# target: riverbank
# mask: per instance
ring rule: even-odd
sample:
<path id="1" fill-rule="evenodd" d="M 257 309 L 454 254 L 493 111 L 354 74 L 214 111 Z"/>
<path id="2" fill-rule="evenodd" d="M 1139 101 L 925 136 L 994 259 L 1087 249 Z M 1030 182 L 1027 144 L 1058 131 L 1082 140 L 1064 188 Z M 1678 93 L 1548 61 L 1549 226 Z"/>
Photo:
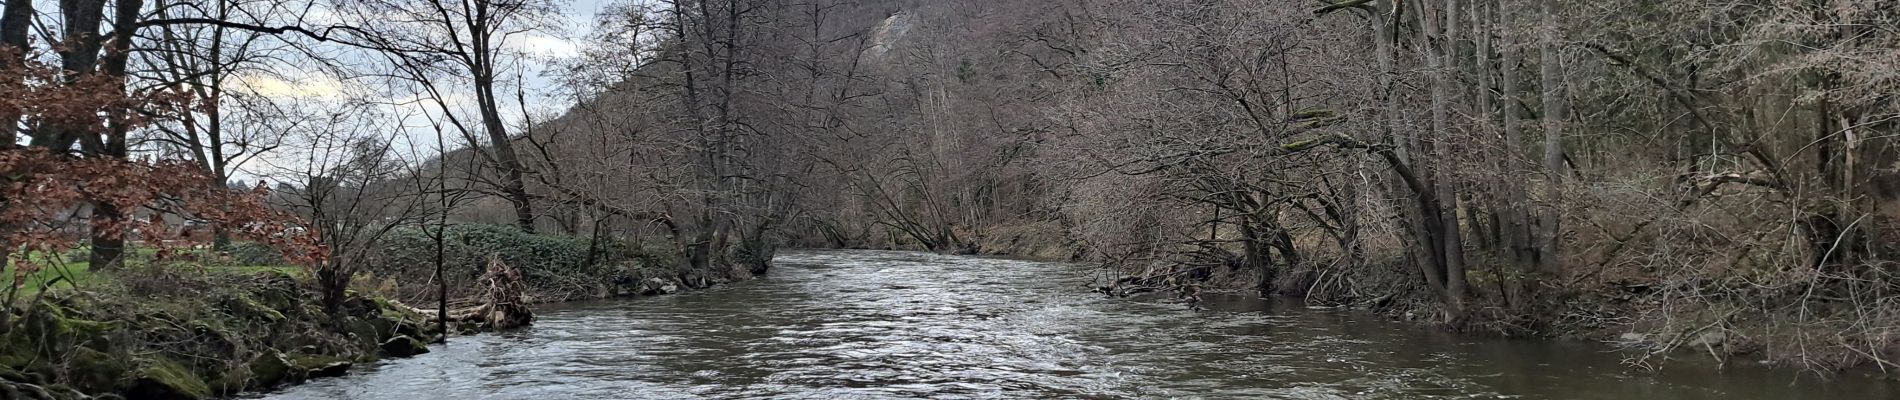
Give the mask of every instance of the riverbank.
<path id="1" fill-rule="evenodd" d="M 204 279 L 170 279 L 179 292 L 157 295 L 123 293 L 116 288 L 93 291 L 57 290 L 32 307 L 13 311 L 18 327 L 0 336 L 6 350 L 0 353 L 0 399 L 67 400 L 120 397 L 131 399 L 206 399 L 299 384 L 307 379 L 347 374 L 354 365 L 426 353 L 442 335 L 428 315 L 384 299 L 353 293 L 336 316 L 324 314 L 313 291 L 287 274 L 263 273 L 251 276 L 209 276 Z M 652 296 L 683 292 L 694 287 L 656 280 L 643 286 L 639 295 Z M 451 325 L 454 334 L 471 334 L 490 330 L 479 324 Z"/>
<path id="2" fill-rule="evenodd" d="M 1368 241 L 1357 259 L 1343 259 L 1320 238 L 1290 237 L 1298 248 L 1313 250 L 1292 260 L 1274 256 L 1266 294 L 1295 298 L 1315 306 L 1356 308 L 1427 327 L 1471 335 L 1601 342 L 1617 346 L 1632 368 L 1658 370 L 1674 360 L 1690 358 L 1722 364 L 1738 362 L 1765 364 L 1823 375 L 1843 373 L 1871 374 L 1900 380 L 1900 344 L 1900 297 L 1885 295 L 1900 287 L 1892 265 L 1866 265 L 1828 270 L 1791 268 L 1742 270 L 1696 267 L 1661 269 L 1640 265 L 1560 268 L 1556 274 L 1523 275 L 1497 263 L 1491 248 L 1468 249 L 1479 262 L 1469 267 L 1470 294 L 1461 313 L 1448 309 L 1419 278 L 1419 270 L 1395 243 Z M 1077 240 L 1057 221 L 991 227 L 959 235 L 970 239 L 976 254 L 1044 261 L 1081 261 L 1099 263 L 1111 277 L 1091 286 L 1110 294 L 1160 292 L 1170 298 L 1195 299 L 1207 291 L 1262 295 L 1262 271 L 1245 265 L 1237 245 L 1209 248 L 1186 246 L 1128 258 L 1103 259 L 1121 249 L 1095 249 Z"/>
<path id="3" fill-rule="evenodd" d="M 403 286 L 374 269 L 358 276 L 338 310 L 324 310 L 313 281 L 275 269 L 252 272 L 213 272 L 202 268 L 140 266 L 101 274 L 77 287 L 63 287 L 21 298 L 0 323 L 0 353 L 0 399 L 73 400 L 100 398 L 153 399 L 205 399 L 268 390 L 316 378 L 347 374 L 354 365 L 430 352 L 428 345 L 445 337 L 434 321 L 433 301 L 398 301 L 403 293 L 433 293 L 434 285 Z M 608 273 L 544 263 L 531 270 L 511 268 L 511 300 L 495 300 L 471 284 L 488 278 L 457 282 L 452 298 L 478 298 L 473 305 L 458 301 L 450 312 L 449 336 L 493 331 L 495 304 L 543 304 L 582 300 L 667 295 L 752 277 L 744 268 L 708 268 L 682 275 L 674 264 L 644 256 L 632 256 L 609 263 Z M 535 257 L 535 252 L 511 252 L 493 259 Z M 514 311 L 502 319 L 521 321 L 525 317 Z"/>
<path id="4" fill-rule="evenodd" d="M 1481 264 L 1472 272 L 1473 292 L 1463 313 L 1454 315 L 1417 280 L 1417 268 L 1396 257 L 1363 261 L 1348 268 L 1329 258 L 1314 257 L 1296 266 L 1275 265 L 1269 292 L 1316 306 L 1353 308 L 1431 328 L 1454 331 L 1465 335 L 1600 342 L 1615 345 L 1630 368 L 1657 371 L 1678 360 L 1762 364 L 1826 376 L 1846 373 L 1900 380 L 1894 361 L 1900 359 L 1900 326 L 1889 323 L 1895 310 L 1884 301 L 1863 304 L 1826 296 L 1837 291 L 1823 286 L 1813 295 L 1799 292 L 1806 280 L 1799 270 L 1779 273 L 1794 276 L 1768 287 L 1749 287 L 1721 272 L 1689 275 L 1633 274 L 1616 276 L 1586 275 L 1587 271 L 1541 277 L 1534 293 L 1519 295 L 1516 305 L 1499 293 L 1508 293 L 1496 270 Z M 1189 271 L 1155 265 L 1123 266 L 1118 271 L 1124 284 L 1135 282 L 1154 290 L 1261 294 L 1261 271 L 1246 268 L 1220 267 Z"/>
<path id="5" fill-rule="evenodd" d="M 1447 318 L 1447 308 L 1439 301 L 1405 286 L 1416 282 L 1393 278 L 1414 270 L 1395 262 L 1382 277 L 1362 275 L 1364 283 L 1343 277 L 1330 292 L 1314 293 L 1309 290 L 1328 284 L 1312 278 L 1298 277 L 1282 280 L 1284 294 L 1306 298 L 1309 303 L 1362 308 L 1399 319 L 1474 335 L 1573 340 L 1607 343 L 1619 349 L 1628 367 L 1659 372 L 1675 362 L 1691 359 L 1723 365 L 1741 363 L 1762 364 L 1824 376 L 1851 374 L 1897 379 L 1892 361 L 1900 359 L 1900 326 L 1889 323 L 1893 309 L 1881 302 L 1863 304 L 1814 298 L 1789 290 L 1805 280 L 1791 278 L 1773 288 L 1748 288 L 1720 273 L 1659 278 L 1652 276 L 1593 277 L 1570 274 L 1548 277 L 1520 304 L 1512 304 L 1500 296 L 1474 297 L 1459 318 Z M 1478 278 L 1474 284 L 1497 285 L 1495 278 Z M 1836 293 L 1823 288 L 1816 293 Z"/>
<path id="6" fill-rule="evenodd" d="M 1081 259 L 1087 256 L 1078 242 L 1070 238 L 1059 220 L 1047 220 L 1021 224 L 993 226 L 971 235 L 975 237 L 971 245 L 977 255 L 1000 256 L 1041 261 L 1071 261 Z"/>
<path id="7" fill-rule="evenodd" d="M 337 311 L 325 312 L 308 286 L 290 275 L 270 271 L 253 275 L 168 273 L 147 271 L 121 271 L 116 283 L 94 285 L 82 290 L 54 290 L 30 304 L 10 310 L 11 330 L 0 334 L 0 390 L 10 399 L 76 399 L 121 397 L 129 399 L 199 399 L 267 389 L 308 379 L 343 374 L 356 364 L 388 357 L 403 357 L 428 352 L 425 344 L 441 336 L 424 317 L 374 297 L 352 294 Z"/>
<path id="8" fill-rule="evenodd" d="M 442 234 L 443 279 L 451 299 L 471 297 L 481 291 L 477 280 L 492 257 L 520 270 L 528 303 L 542 304 L 668 294 L 751 278 L 749 269 L 709 264 L 698 267 L 683 267 L 672 244 L 610 238 L 592 238 L 542 233 L 528 233 L 512 226 L 468 224 L 450 226 Z M 364 280 L 392 298 L 416 305 L 432 304 L 437 295 L 437 286 L 404 283 L 435 282 L 436 241 L 424 231 L 408 229 L 394 231 L 377 246 L 384 262 L 365 268 Z"/>

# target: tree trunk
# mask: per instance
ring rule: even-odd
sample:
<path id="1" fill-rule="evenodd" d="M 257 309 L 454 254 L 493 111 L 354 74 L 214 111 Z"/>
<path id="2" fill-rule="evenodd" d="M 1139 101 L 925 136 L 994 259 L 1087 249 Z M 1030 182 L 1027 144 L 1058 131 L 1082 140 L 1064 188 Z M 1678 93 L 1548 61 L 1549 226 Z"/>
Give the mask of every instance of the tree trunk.
<path id="1" fill-rule="evenodd" d="M 1375 7 L 1382 12 L 1373 26 L 1375 50 L 1380 72 L 1378 82 L 1383 114 L 1381 128 L 1386 140 L 1391 141 L 1392 151 L 1381 152 L 1394 169 L 1390 182 L 1394 193 L 1411 191 L 1412 204 L 1401 204 L 1396 208 L 1403 217 L 1404 227 L 1413 244 L 1406 248 L 1407 258 L 1414 264 L 1435 297 L 1443 297 L 1446 286 L 1437 226 L 1439 222 L 1434 189 L 1424 169 L 1415 168 L 1412 150 L 1422 147 L 1417 135 L 1402 130 L 1403 124 L 1402 110 L 1396 96 L 1395 59 L 1400 21 L 1408 14 L 1408 10 L 1420 9 L 1414 2 L 1397 2 L 1389 0 L 1378 0 Z M 1416 18 L 1417 12 L 1410 12 Z"/>
<path id="2" fill-rule="evenodd" d="M 1271 296 L 1275 291 L 1275 273 L 1266 249 L 1261 244 L 1261 235 L 1255 223 L 1250 215 L 1243 213 L 1240 221 L 1240 225 L 1243 242 L 1243 262 L 1250 268 L 1258 270 L 1261 276 L 1258 288 L 1262 296 Z"/>
<path id="3" fill-rule="evenodd" d="M 495 70 L 494 52 L 498 46 L 493 40 L 492 24 L 500 24 L 499 19 L 490 14 L 491 2 L 478 1 L 469 6 L 472 15 L 466 23 L 470 38 L 470 53 L 463 59 L 472 75 L 479 111 L 485 131 L 492 145 L 494 159 L 504 176 L 501 189 L 510 202 L 516 216 L 516 224 L 526 232 L 535 233 L 535 218 L 530 197 L 525 188 L 525 168 L 514 146 L 499 112 L 498 99 L 494 92 Z"/>
<path id="4" fill-rule="evenodd" d="M 29 29 L 34 11 L 32 0 L 9 0 L 4 4 L 4 8 L 0 8 L 0 47 L 10 47 L 19 52 L 0 63 L 0 70 L 12 67 L 16 61 L 23 61 L 28 40 Z"/>
<path id="5" fill-rule="evenodd" d="M 1835 243 L 1819 250 L 1824 253 L 1832 251 L 1831 257 L 1826 258 L 1827 262 L 1838 263 L 1845 265 L 1854 262 L 1855 252 L 1861 242 L 1862 224 L 1858 223 L 1862 215 L 1859 204 L 1861 197 L 1857 190 L 1861 185 L 1857 172 L 1860 162 L 1860 149 L 1864 135 L 1857 129 L 1861 124 L 1844 112 L 1836 115 L 1838 123 L 1842 128 L 1842 157 L 1840 166 L 1842 185 L 1840 190 L 1839 211 L 1834 218 L 1841 227 L 1838 237 L 1830 241 L 1825 238 L 1817 238 L 1817 242 L 1825 241 Z"/>
<path id="6" fill-rule="evenodd" d="M 1435 193 L 1423 193 L 1419 195 L 1434 197 L 1437 210 L 1427 217 L 1434 219 L 1428 231 L 1434 238 L 1438 262 L 1441 267 L 1445 286 L 1443 296 L 1453 320 L 1461 318 L 1466 290 L 1461 223 L 1457 216 L 1456 179 L 1441 167 L 1444 162 L 1453 158 L 1449 114 L 1451 91 L 1450 73 L 1447 60 L 1452 43 L 1442 40 L 1434 47 L 1429 39 L 1442 36 L 1439 23 L 1444 18 L 1457 19 L 1446 9 L 1420 16 L 1424 22 L 1425 34 L 1420 47 L 1424 53 L 1431 74 L 1431 116 L 1433 166 L 1425 169 L 1433 173 Z M 1446 0 L 1454 6 L 1456 0 Z"/>
<path id="7" fill-rule="evenodd" d="M 32 0 L 8 0 L 0 10 L 0 73 L 23 65 L 26 55 L 26 48 L 28 44 L 28 33 L 34 12 Z M 17 125 L 21 116 L 11 112 L 0 112 L 0 126 L 6 127 L 10 130 Z M 2 140 L 0 144 L 0 148 L 13 148 L 17 140 Z"/>
<path id="8" fill-rule="evenodd" d="M 492 145 L 494 155 L 498 166 L 505 175 L 502 189 L 503 193 L 509 200 L 516 215 L 516 224 L 527 233 L 537 232 L 534 225 L 535 218 L 530 195 L 526 192 L 524 167 L 501 118 L 493 90 L 493 77 L 484 65 L 476 78 L 478 102 L 484 126 Z"/>
<path id="9" fill-rule="evenodd" d="M 1546 174 L 1545 197 L 1546 204 L 1539 222 L 1538 257 L 1540 269 L 1548 274 L 1558 272 L 1558 253 L 1561 217 L 1559 207 L 1562 185 L 1566 174 L 1564 170 L 1562 141 L 1567 114 L 1558 23 L 1555 2 L 1545 1 L 1541 5 L 1542 45 L 1542 114 L 1541 119 L 1544 132 L 1543 149 L 1543 165 Z"/>
<path id="10" fill-rule="evenodd" d="M 433 275 L 437 285 L 437 328 L 442 341 L 446 342 L 448 334 L 447 324 L 448 316 L 448 284 L 445 271 L 446 258 L 445 250 L 447 210 L 444 206 L 441 220 L 431 238 L 435 247 L 432 261 L 433 265 Z"/>
<path id="11" fill-rule="evenodd" d="M 1500 52 L 1502 59 L 1500 93 L 1503 128 L 1507 154 L 1501 160 L 1500 172 L 1506 176 L 1504 187 L 1506 221 L 1504 239 L 1518 279 L 1509 279 L 1507 298 L 1514 310 L 1528 304 L 1527 274 L 1536 268 L 1535 249 L 1532 239 L 1530 218 L 1525 207 L 1528 202 L 1528 195 L 1521 175 L 1516 173 L 1518 162 L 1525 154 L 1521 120 L 1518 106 L 1520 102 L 1517 71 L 1519 66 L 1519 52 L 1508 48 Z M 1498 10 L 1501 15 L 1503 10 L 1500 5 Z"/>
<path id="12" fill-rule="evenodd" d="M 114 36 L 106 50 L 100 72 L 113 79 L 118 89 L 123 91 L 131 45 L 136 31 L 136 21 L 142 8 L 143 0 L 118 0 L 113 28 Z M 91 238 L 92 252 L 89 262 L 89 269 L 98 270 L 122 266 L 126 231 L 122 229 L 95 230 Z M 121 159 L 128 157 L 127 128 L 116 118 L 106 126 L 106 137 L 96 143 L 86 139 L 91 156 Z M 95 228 L 117 224 L 127 217 L 117 205 L 101 201 L 95 201 L 91 219 Z M 162 219 L 157 222 L 158 229 L 165 229 Z M 97 32 L 95 22 L 93 31 Z"/>
<path id="13" fill-rule="evenodd" d="M 1391 0 L 1380 0 L 1377 7 L 1381 10 L 1390 10 L 1389 15 L 1383 14 L 1374 23 L 1375 50 L 1379 69 L 1378 92 L 1382 102 L 1383 110 L 1381 129 L 1385 140 L 1390 140 L 1394 146 L 1396 158 L 1405 163 L 1411 163 L 1410 149 L 1417 145 L 1411 135 L 1398 132 L 1402 122 L 1399 104 L 1394 97 L 1395 85 L 1395 68 L 1394 52 L 1400 9 L 1395 8 Z"/>
<path id="14" fill-rule="evenodd" d="M 106 225 L 117 223 L 123 216 L 117 206 L 105 202 L 93 202 L 93 207 L 90 219 L 95 229 L 90 239 L 90 253 L 88 265 L 88 270 L 97 271 L 117 268 L 123 265 L 124 237 L 125 232 L 114 229 L 104 230 L 97 229 Z"/>
<path id="15" fill-rule="evenodd" d="M 330 264 L 318 269 L 316 273 L 320 292 L 321 305 L 325 313 L 331 315 L 336 315 L 345 299 L 350 278 L 353 274 L 334 264 Z"/>

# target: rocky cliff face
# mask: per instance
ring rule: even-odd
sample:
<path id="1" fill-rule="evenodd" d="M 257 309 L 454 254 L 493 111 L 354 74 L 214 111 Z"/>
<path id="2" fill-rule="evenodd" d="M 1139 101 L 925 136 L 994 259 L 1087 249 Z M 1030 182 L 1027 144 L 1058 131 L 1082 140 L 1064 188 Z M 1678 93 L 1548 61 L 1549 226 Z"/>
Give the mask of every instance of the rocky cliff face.
<path id="1" fill-rule="evenodd" d="M 899 11 L 886 18 L 873 29 L 870 40 L 872 44 L 866 52 L 877 61 L 887 61 L 899 43 L 911 30 L 916 23 L 916 15 L 908 11 Z"/>

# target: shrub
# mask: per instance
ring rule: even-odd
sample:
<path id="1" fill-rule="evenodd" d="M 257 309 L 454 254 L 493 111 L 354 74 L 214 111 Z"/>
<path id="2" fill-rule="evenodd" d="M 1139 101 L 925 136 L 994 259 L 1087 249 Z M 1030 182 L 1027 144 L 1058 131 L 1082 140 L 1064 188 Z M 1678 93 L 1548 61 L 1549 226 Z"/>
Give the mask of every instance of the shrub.
<path id="1" fill-rule="evenodd" d="M 485 267 L 490 256 L 498 256 L 508 265 L 518 268 L 532 291 L 542 296 L 579 296 L 613 283 L 621 273 L 620 264 L 643 252 L 629 251 L 632 247 L 617 241 L 604 241 L 595 247 L 590 239 L 560 235 L 527 233 L 516 227 L 501 225 L 451 225 L 444 232 L 443 250 L 445 277 L 453 291 L 470 290 Z M 391 233 L 379 242 L 379 256 L 368 270 L 382 276 L 394 277 L 404 282 L 427 282 L 432 276 L 436 248 L 428 232 L 418 229 L 404 229 Z M 433 297 L 427 288 L 415 288 L 408 298 Z M 590 248 L 594 254 L 590 261 Z"/>

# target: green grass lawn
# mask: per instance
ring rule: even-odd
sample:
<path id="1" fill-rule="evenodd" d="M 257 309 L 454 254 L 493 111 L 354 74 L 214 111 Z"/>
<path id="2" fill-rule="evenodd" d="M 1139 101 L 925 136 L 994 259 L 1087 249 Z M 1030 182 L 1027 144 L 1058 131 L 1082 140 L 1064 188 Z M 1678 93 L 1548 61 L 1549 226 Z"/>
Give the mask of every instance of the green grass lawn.
<path id="1" fill-rule="evenodd" d="M 53 265 L 43 266 L 38 270 L 23 277 L 25 285 L 21 288 L 20 297 L 25 297 L 33 295 L 49 285 L 53 288 L 69 288 L 86 286 L 99 279 L 97 275 L 86 269 L 85 263 L 63 263 L 66 265 Z M 14 263 L 8 263 L 0 277 L 0 283 L 9 286 L 14 285 L 16 276 Z"/>
<path id="2" fill-rule="evenodd" d="M 40 269 L 24 277 L 24 285 L 18 295 L 22 298 L 34 295 L 44 289 L 83 288 L 111 280 L 111 274 L 91 272 L 83 259 L 75 261 L 62 254 L 59 259 L 36 254 L 28 256 L 40 265 Z M 303 267 L 289 265 L 202 265 L 196 262 L 177 261 L 169 263 L 169 267 L 190 270 L 201 270 L 208 273 L 251 274 L 269 271 L 301 276 L 306 272 Z M 156 250 L 148 248 L 134 248 L 126 254 L 128 267 L 137 267 L 153 259 Z M 15 283 L 15 263 L 8 263 L 0 275 L 0 288 L 9 287 Z M 84 248 L 70 250 L 83 255 Z"/>

